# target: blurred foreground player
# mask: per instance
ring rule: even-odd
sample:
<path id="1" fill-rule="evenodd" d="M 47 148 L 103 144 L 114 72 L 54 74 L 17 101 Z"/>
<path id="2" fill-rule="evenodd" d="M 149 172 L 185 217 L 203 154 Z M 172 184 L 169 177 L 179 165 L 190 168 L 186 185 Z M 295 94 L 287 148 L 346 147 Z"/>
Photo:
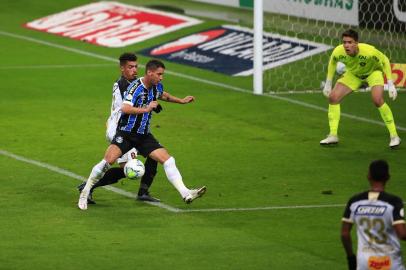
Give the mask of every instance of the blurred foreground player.
<path id="1" fill-rule="evenodd" d="M 369 190 L 352 197 L 347 204 L 342 220 L 341 239 L 347 256 L 349 269 L 354 270 L 405 270 L 402 259 L 399 239 L 406 240 L 406 229 L 404 217 L 404 208 L 402 199 L 396 196 L 385 192 L 385 185 L 390 178 L 389 171 L 389 167 L 386 161 L 382 160 L 376 160 L 371 163 L 369 167 L 368 178 L 370 186 Z M 357 235 L 358 241 L 357 256 L 354 255 L 352 246 L 351 231 L 353 223 L 357 228 Z"/>

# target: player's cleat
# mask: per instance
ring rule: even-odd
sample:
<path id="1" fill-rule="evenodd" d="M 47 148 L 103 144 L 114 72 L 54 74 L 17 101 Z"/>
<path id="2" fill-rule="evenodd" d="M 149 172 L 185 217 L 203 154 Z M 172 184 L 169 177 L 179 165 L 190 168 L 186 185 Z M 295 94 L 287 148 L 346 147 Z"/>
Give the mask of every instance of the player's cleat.
<path id="1" fill-rule="evenodd" d="M 391 148 L 395 148 L 401 144 L 401 140 L 399 136 L 393 136 L 395 137 L 391 137 L 389 145 Z"/>
<path id="2" fill-rule="evenodd" d="M 88 196 L 87 203 L 90 204 L 95 204 L 97 203 L 93 200 L 92 196 L 93 190 L 92 188 Z M 77 187 L 77 188 L 79 192 L 80 194 L 84 188 L 86 184 L 86 182 L 84 182 Z"/>
<path id="3" fill-rule="evenodd" d="M 204 185 L 203 187 L 196 189 L 191 189 L 189 194 L 185 197 L 182 199 L 186 202 L 184 203 L 190 204 L 192 202 L 196 199 L 204 195 L 206 191 L 206 187 Z"/>
<path id="4" fill-rule="evenodd" d="M 148 192 L 141 195 L 138 195 L 136 199 L 136 200 L 141 201 L 153 202 L 157 203 L 160 202 L 160 199 L 152 197 Z"/>
<path id="5" fill-rule="evenodd" d="M 338 137 L 334 135 L 328 135 L 326 138 L 320 141 L 320 145 L 328 145 L 337 144 L 339 141 Z"/>
<path id="6" fill-rule="evenodd" d="M 82 190 L 82 192 L 80 194 L 78 203 L 78 207 L 82 210 L 87 210 L 87 201 L 89 193 L 88 191 L 84 190 Z"/>

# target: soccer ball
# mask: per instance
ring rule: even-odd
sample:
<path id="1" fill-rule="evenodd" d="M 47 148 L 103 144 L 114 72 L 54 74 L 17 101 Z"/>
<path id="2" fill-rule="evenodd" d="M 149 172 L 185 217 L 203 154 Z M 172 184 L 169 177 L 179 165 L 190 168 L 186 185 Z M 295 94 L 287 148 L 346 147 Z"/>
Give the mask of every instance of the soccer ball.
<path id="1" fill-rule="evenodd" d="M 136 159 L 130 159 L 125 165 L 124 169 L 124 173 L 127 178 L 132 179 L 140 178 L 144 175 L 145 171 L 145 169 L 144 165 L 140 160 Z"/>
<path id="2" fill-rule="evenodd" d="M 336 68 L 336 72 L 338 75 L 342 75 L 346 70 L 346 68 L 345 64 L 341 62 L 337 62 Z"/>

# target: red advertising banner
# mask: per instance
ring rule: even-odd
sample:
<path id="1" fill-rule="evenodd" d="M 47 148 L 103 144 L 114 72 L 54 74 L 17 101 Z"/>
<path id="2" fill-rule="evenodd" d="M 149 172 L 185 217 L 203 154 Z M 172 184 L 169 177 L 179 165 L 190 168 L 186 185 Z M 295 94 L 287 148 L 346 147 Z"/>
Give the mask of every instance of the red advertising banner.
<path id="1" fill-rule="evenodd" d="M 66 37 L 91 43 L 97 45 L 109 47 L 123 47 L 157 36 L 171 32 L 175 30 L 200 23 L 200 21 L 196 19 L 180 15 L 127 5 L 116 2 L 98 2 L 75 8 L 26 23 L 25 27 Z"/>
<path id="2" fill-rule="evenodd" d="M 395 86 L 403 88 L 406 88 L 406 64 L 394 63 L 392 65 L 391 63 L 392 74 L 392 78 L 395 85 Z"/>

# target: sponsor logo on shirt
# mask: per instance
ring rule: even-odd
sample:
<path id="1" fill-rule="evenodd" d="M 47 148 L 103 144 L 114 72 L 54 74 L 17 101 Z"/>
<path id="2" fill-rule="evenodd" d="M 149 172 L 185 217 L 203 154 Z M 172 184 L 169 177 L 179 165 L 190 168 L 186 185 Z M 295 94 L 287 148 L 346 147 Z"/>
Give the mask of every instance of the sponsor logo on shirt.
<path id="1" fill-rule="evenodd" d="M 391 258 L 388 256 L 384 256 L 380 257 L 376 256 L 372 256 L 368 258 L 368 269 L 371 270 L 390 270 L 391 268 Z"/>
<path id="2" fill-rule="evenodd" d="M 387 208 L 386 206 L 382 206 L 366 205 L 359 205 L 356 209 L 355 211 L 355 215 L 359 215 L 376 216 L 383 216 Z"/>

